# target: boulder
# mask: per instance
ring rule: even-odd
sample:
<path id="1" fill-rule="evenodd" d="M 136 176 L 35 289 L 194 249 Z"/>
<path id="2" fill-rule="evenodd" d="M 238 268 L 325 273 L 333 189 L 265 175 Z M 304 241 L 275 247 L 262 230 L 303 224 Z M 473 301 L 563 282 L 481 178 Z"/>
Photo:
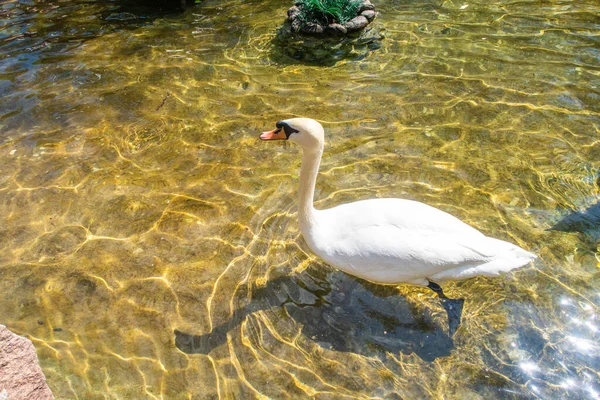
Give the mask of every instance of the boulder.
<path id="1" fill-rule="evenodd" d="M 0 397 L 7 393 L 7 399 L 14 400 L 46 400 L 54 398 L 46 382 L 45 377 L 38 363 L 38 359 L 32 342 L 26 338 L 17 335 L 11 332 L 4 326 L 0 324 Z"/>
<path id="2" fill-rule="evenodd" d="M 368 0 L 361 0 L 358 11 L 359 15 L 344 24 L 333 22 L 327 25 L 325 23 L 306 21 L 307 16 L 303 15 L 305 4 L 300 1 L 296 1 L 294 5 L 288 9 L 286 23 L 288 23 L 292 33 L 306 34 L 308 36 L 326 36 L 338 38 L 347 34 L 363 30 L 370 22 L 374 20 L 377 14 L 374 10 L 374 5 Z"/>
<path id="3" fill-rule="evenodd" d="M 302 23 L 300 19 L 293 19 L 291 23 L 291 28 L 292 32 L 298 32 L 300 31 L 302 27 Z"/>
<path id="4" fill-rule="evenodd" d="M 334 35 L 343 35 L 347 33 L 347 28 L 344 26 L 340 24 L 334 24 L 336 23 L 328 25 L 325 29 L 326 33 Z"/>
<path id="5" fill-rule="evenodd" d="M 323 33 L 324 29 L 322 25 L 315 23 L 311 22 L 307 22 L 301 27 L 301 31 L 304 33 L 311 34 L 319 34 Z"/>
<path id="6" fill-rule="evenodd" d="M 358 31 L 364 28 L 368 25 L 369 22 L 365 16 L 361 15 L 360 15 L 345 23 L 344 25 L 348 31 L 349 32 L 353 32 Z"/>
<path id="7" fill-rule="evenodd" d="M 373 10 L 365 10 L 361 12 L 360 15 L 364 16 L 369 22 L 373 21 L 376 16 L 377 13 Z"/>
<path id="8" fill-rule="evenodd" d="M 366 0 L 362 2 L 359 8 L 359 13 L 361 13 L 366 10 L 375 10 L 375 6 L 368 0 Z"/>
<path id="9" fill-rule="evenodd" d="M 360 34 L 347 35 L 343 34 L 345 27 L 341 26 L 337 28 L 325 27 L 323 35 L 310 35 L 294 31 L 290 21 L 286 21 L 278 31 L 277 35 L 273 40 L 271 56 L 274 61 L 284 64 L 299 63 L 315 64 L 322 66 L 331 66 L 342 60 L 359 60 L 364 58 L 368 53 L 381 47 L 381 42 L 384 38 L 384 34 L 376 27 L 360 31 Z"/>
<path id="10" fill-rule="evenodd" d="M 294 20 L 299 13 L 301 12 L 298 6 L 295 5 L 288 9 L 288 17 L 290 20 Z"/>

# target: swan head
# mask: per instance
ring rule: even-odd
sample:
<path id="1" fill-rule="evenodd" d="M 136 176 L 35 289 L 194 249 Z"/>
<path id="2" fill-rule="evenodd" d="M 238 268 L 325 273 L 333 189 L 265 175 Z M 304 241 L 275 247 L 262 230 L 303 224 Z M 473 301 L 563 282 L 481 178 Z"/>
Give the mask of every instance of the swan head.
<path id="1" fill-rule="evenodd" d="M 276 123 L 276 129 L 270 131 L 264 132 L 260 135 L 260 139 L 265 140 L 288 140 L 299 145 L 306 150 L 322 150 L 324 145 L 324 129 L 320 123 L 310 118 L 291 118 L 293 119 L 281 120 Z"/>

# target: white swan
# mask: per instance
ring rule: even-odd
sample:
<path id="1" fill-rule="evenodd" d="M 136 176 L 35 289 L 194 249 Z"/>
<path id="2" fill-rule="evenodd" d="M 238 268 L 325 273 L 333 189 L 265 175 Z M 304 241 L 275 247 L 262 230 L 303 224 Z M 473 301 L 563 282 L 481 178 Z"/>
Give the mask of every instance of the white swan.
<path id="1" fill-rule="evenodd" d="M 510 243 L 485 236 L 479 231 L 447 213 L 419 202 L 395 198 L 379 198 L 354 202 L 323 210 L 316 210 L 313 205 L 315 183 L 324 146 L 324 129 L 317 121 L 306 118 L 295 118 L 277 122 L 275 130 L 261 133 L 260 138 L 264 140 L 288 140 L 301 146 L 303 150 L 299 187 L 299 208 L 298 215 L 301 232 L 311 250 L 326 262 L 347 273 L 375 283 L 388 284 L 409 284 L 429 287 L 445 299 L 442 289 L 435 282 L 464 279 L 479 276 L 495 276 L 527 264 L 537 256 Z"/>

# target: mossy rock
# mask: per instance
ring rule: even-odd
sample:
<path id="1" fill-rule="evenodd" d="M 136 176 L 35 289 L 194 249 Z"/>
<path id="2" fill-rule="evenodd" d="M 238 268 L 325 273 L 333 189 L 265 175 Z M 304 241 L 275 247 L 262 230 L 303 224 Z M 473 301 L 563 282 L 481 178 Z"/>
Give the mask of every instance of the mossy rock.
<path id="1" fill-rule="evenodd" d="M 298 1 L 288 11 L 288 19 L 292 32 L 301 34 L 321 36 L 341 36 L 364 30 L 377 16 L 374 5 L 368 0 L 361 0 L 360 3 L 356 3 L 356 14 L 353 18 L 351 14 L 346 20 L 337 20 L 331 16 L 323 15 L 319 18 L 312 20 L 307 17 L 305 1 Z"/>
<path id="2" fill-rule="evenodd" d="M 375 24 L 359 31 L 347 32 L 342 35 L 311 35 L 295 32 L 288 19 L 282 26 L 273 42 L 273 47 L 271 57 L 274 61 L 283 63 L 298 62 L 317 65 L 332 65 L 343 60 L 359 60 L 365 57 L 372 51 L 381 47 L 381 41 L 385 36 L 383 30 Z"/>

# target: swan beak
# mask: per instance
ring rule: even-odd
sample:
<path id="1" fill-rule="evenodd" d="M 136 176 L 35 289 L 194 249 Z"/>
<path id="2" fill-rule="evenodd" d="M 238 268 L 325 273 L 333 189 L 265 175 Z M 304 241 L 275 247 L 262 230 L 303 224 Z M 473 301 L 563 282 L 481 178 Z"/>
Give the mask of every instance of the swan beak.
<path id="1" fill-rule="evenodd" d="M 260 139 L 265 140 L 287 140 L 288 138 L 285 132 L 282 128 L 276 128 L 275 130 L 263 132 L 260 136 Z"/>

